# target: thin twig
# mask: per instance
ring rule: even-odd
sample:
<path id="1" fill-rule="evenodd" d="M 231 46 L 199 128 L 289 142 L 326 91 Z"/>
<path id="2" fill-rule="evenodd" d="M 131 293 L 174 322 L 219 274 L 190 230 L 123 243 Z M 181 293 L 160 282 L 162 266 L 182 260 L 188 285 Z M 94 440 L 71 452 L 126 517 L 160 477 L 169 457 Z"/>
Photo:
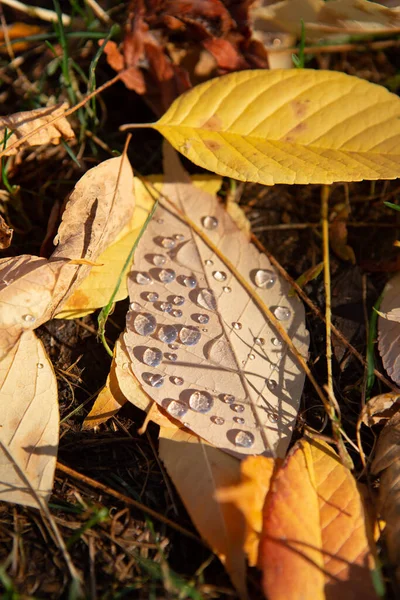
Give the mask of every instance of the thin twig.
<path id="1" fill-rule="evenodd" d="M 332 366 L 332 351 L 331 328 L 331 289 L 330 268 L 329 245 L 329 223 L 328 219 L 330 190 L 328 186 L 323 186 L 321 190 L 321 213 L 322 235 L 324 274 L 325 300 L 325 314 L 326 336 L 326 348 L 327 370 L 327 383 L 330 397 L 334 397 Z"/>
<path id="2" fill-rule="evenodd" d="M 20 11 L 34 18 L 40 19 L 47 22 L 58 22 L 58 17 L 55 11 L 43 8 L 27 5 L 17 0 L 1 0 L 1 3 L 15 9 Z M 71 17 L 65 14 L 62 14 L 62 19 L 63 25 L 68 26 L 71 24 Z"/>

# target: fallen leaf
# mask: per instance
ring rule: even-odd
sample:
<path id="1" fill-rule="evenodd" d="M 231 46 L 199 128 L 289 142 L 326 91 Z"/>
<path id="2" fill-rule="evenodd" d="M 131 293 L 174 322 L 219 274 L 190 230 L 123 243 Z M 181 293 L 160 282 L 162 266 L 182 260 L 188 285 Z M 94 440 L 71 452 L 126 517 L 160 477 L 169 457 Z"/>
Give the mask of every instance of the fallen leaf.
<path id="1" fill-rule="evenodd" d="M 381 394 L 372 398 L 366 403 L 361 412 L 358 420 L 366 425 L 366 426 L 371 427 L 384 421 L 388 421 L 392 417 L 394 413 L 398 412 L 400 405 L 400 395 L 396 392 Z"/>
<path id="2" fill-rule="evenodd" d="M 0 47 L 0 52 L 3 54 L 8 54 L 8 50 L 6 40 L 5 32 L 7 32 L 7 38 L 10 40 L 13 52 L 17 54 L 27 49 L 32 43 L 29 39 L 25 41 L 13 41 L 19 38 L 30 38 L 28 37 L 34 35 L 44 32 L 42 28 L 38 26 L 20 22 L 15 22 L 6 26 L 2 25 L 0 32 L 0 42 L 3 42 Z"/>
<path id="3" fill-rule="evenodd" d="M 23 333 L 12 349 L 0 362 L 0 469 L 1 473 L 0 500 L 41 508 L 37 498 L 47 501 L 52 491 L 58 444 L 59 416 L 57 398 L 57 384 L 52 365 L 47 356 L 41 341 L 36 338 L 34 332 L 28 330 Z"/>
<path id="4" fill-rule="evenodd" d="M 324 264 L 322 262 L 307 269 L 302 275 L 300 275 L 296 281 L 296 283 L 299 287 L 304 288 L 307 283 L 316 279 L 320 275 L 323 270 Z M 297 295 L 294 288 L 292 288 L 289 293 L 289 297 Z"/>
<path id="5" fill-rule="evenodd" d="M 125 344 L 124 337 L 125 336 L 121 335 L 115 346 L 114 355 L 114 364 L 116 379 L 116 384 L 121 392 L 129 401 L 142 410 L 147 411 L 149 410 L 153 402 L 143 390 L 135 378 L 131 369 L 129 351 Z"/>
<path id="6" fill-rule="evenodd" d="M 263 589 L 268 600 L 294 600 L 307 598 L 326 600 L 337 598 L 348 600 L 356 598 L 377 599 L 369 572 L 375 565 L 371 529 L 356 482 L 350 471 L 344 467 L 330 446 L 323 442 L 303 439 L 293 449 L 283 465 L 276 473 L 264 507 L 264 525 L 260 546 L 259 565 L 263 572 Z"/>
<path id="7" fill-rule="evenodd" d="M 374 474 L 380 475 L 379 504 L 381 514 L 386 523 L 385 531 L 384 532 L 389 559 L 395 570 L 397 580 L 400 582 L 400 570 L 399 566 L 400 562 L 400 446 L 399 442 L 400 432 L 400 412 L 398 411 L 387 423 L 381 433 L 377 443 L 375 457 L 371 469 Z"/>
<path id="8" fill-rule="evenodd" d="M 356 181 L 364 179 L 393 179 L 399 176 L 397 141 L 400 135 L 400 99 L 384 88 L 339 72 L 296 69 L 270 71 L 260 70 L 236 72 L 201 84 L 179 97 L 153 127 L 168 139 L 175 148 L 195 163 L 224 176 L 271 185 L 275 183 L 331 183 L 337 181 Z"/>
<path id="9" fill-rule="evenodd" d="M 4 219 L 0 214 L 0 250 L 4 250 L 8 248 L 10 246 L 12 239 L 13 233 L 13 229 L 9 227 Z"/>
<path id="10" fill-rule="evenodd" d="M 93 267 L 87 277 L 67 301 L 63 304 L 61 312 L 57 314 L 57 318 L 75 318 L 84 316 L 91 313 L 98 308 L 106 306 L 117 284 L 118 278 L 122 276 L 122 281 L 114 300 L 115 302 L 126 298 L 128 294 L 126 282 L 127 272 L 123 273 L 123 267 L 130 252 L 142 229 L 154 202 L 153 198 L 144 185 L 139 179 L 135 177 L 134 184 L 135 210 L 129 222 L 120 232 L 113 243 L 109 245 L 97 260 L 102 265 Z M 160 177 L 147 178 L 151 182 L 159 181 Z"/>
<path id="11" fill-rule="evenodd" d="M 244 518 L 238 509 L 229 502 L 220 503 L 216 498 L 217 490 L 237 484 L 240 479 L 240 464 L 239 460 L 211 446 L 197 436 L 179 429 L 161 427 L 160 432 L 159 454 L 196 528 L 224 565 L 241 598 L 247 598 L 245 556 L 243 549 L 244 533 Z"/>
<path id="12" fill-rule="evenodd" d="M 398 342 L 400 335 L 400 272 L 389 280 L 384 289 L 383 296 L 380 308 L 380 315 L 378 319 L 378 346 L 382 359 L 383 365 L 389 376 L 400 386 L 400 354 L 398 346 Z"/>
<path id="13" fill-rule="evenodd" d="M 233 486 L 221 488 L 216 493 L 216 499 L 220 502 L 230 502 L 240 510 L 244 517 L 246 525 L 245 541 L 243 546 L 248 560 L 249 566 L 253 567 L 257 565 L 259 546 L 262 531 L 263 517 L 263 508 L 266 496 L 269 490 L 275 466 L 275 462 L 273 459 L 260 456 L 255 457 L 248 457 L 240 464 L 241 477 L 239 483 Z"/>
<path id="14" fill-rule="evenodd" d="M 289 285 L 278 278 L 267 258 L 248 242 L 215 197 L 196 189 L 183 169 L 175 152 L 169 147 L 165 155 L 165 184 L 162 189 L 162 195 L 175 203 L 160 203 L 135 252 L 135 262 L 128 279 L 130 306 L 124 340 L 130 360 L 130 367 L 146 393 L 171 415 L 204 439 L 226 451 L 250 454 L 270 453 L 284 456 L 294 425 L 304 379 L 304 374 L 282 343 L 275 329 L 270 326 L 263 311 L 250 295 L 245 286 L 249 285 L 266 304 L 271 306 L 301 353 L 307 353 L 308 335 L 304 325 L 304 308 L 297 298 L 287 299 Z M 238 270 L 243 281 L 233 271 L 227 260 Z"/>
<path id="15" fill-rule="evenodd" d="M 40 108 L 29 111 L 25 111 L 6 116 L 0 117 L 0 136 L 2 149 L 5 148 L 5 156 L 15 155 L 24 148 L 31 146 L 37 146 L 49 144 L 58 145 L 62 139 L 69 140 L 75 139 L 74 133 L 66 118 L 60 118 L 54 123 L 47 125 L 47 123 L 56 117 L 63 114 L 68 107 L 68 103 L 64 103 L 53 106 Z M 42 128 L 33 135 L 23 144 L 15 149 L 7 149 L 19 139 L 30 133 L 38 127 Z"/>

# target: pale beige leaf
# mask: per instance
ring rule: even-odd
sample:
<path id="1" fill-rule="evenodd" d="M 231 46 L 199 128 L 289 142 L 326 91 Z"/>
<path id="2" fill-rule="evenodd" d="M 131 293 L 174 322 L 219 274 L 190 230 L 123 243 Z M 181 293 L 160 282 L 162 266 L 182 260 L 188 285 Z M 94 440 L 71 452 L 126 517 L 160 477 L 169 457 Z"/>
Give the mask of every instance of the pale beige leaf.
<path id="1" fill-rule="evenodd" d="M 390 392 L 388 393 L 381 394 L 372 398 L 366 403 L 361 412 L 359 417 L 359 421 L 370 427 L 382 422 L 390 419 L 394 413 L 398 411 L 400 406 L 400 396 L 398 393 Z"/>
<path id="2" fill-rule="evenodd" d="M 386 522 L 385 532 L 385 536 L 390 562 L 396 570 L 396 576 L 399 583 L 400 581 L 400 470 L 400 412 L 397 412 L 386 425 L 382 431 L 379 438 L 376 449 L 375 457 L 372 467 L 372 472 L 377 475 L 380 474 L 379 502 L 381 515 Z"/>
<path id="3" fill-rule="evenodd" d="M 122 334 L 116 343 L 114 351 L 114 360 L 117 383 L 122 394 L 133 404 L 142 410 L 147 411 L 150 409 L 152 402 L 151 398 L 145 393 L 131 370 L 131 359 L 124 340 L 124 336 Z"/>
<path id="4" fill-rule="evenodd" d="M 46 354 L 41 341 L 37 339 L 34 332 L 28 330 L 24 332 L 7 356 L 0 361 L 0 500 L 38 507 L 35 494 L 47 502 L 52 489 L 57 455 L 59 420 L 57 397 L 57 385 L 52 366 Z"/>
<path id="5" fill-rule="evenodd" d="M 207 542 L 223 563 L 242 599 L 247 598 L 245 579 L 246 573 L 243 547 L 244 537 L 244 519 L 240 511 L 231 502 L 220 503 L 215 497 L 219 490 L 240 483 L 240 464 L 239 460 L 206 443 L 199 437 L 175 428 L 161 427 L 160 432 L 159 454 L 193 522 L 201 535 Z"/>
<path id="6" fill-rule="evenodd" d="M 380 312 L 387 317 L 379 316 L 378 321 L 378 345 L 384 367 L 391 378 L 400 386 L 400 353 L 399 349 L 400 327 L 400 273 L 392 277 L 385 287 L 381 304 Z"/>
<path id="7" fill-rule="evenodd" d="M 92 268 L 84 264 L 73 264 L 72 260 L 83 259 L 94 261 L 116 236 L 131 217 L 134 209 L 133 176 L 128 160 L 118 157 L 104 162 L 87 172 L 76 185 L 67 204 L 56 240 L 57 246 L 49 260 L 31 256 L 21 256 L 0 261 L 0 358 L 6 354 L 23 331 L 37 327 L 54 316 L 74 289 Z"/>
<path id="8" fill-rule="evenodd" d="M 240 231 L 214 196 L 196 190 L 180 163 L 175 152 L 170 148 L 165 156 L 166 183 L 161 192 L 199 228 L 198 233 L 166 203 L 160 204 L 153 219 L 140 240 L 128 284 L 131 304 L 124 339 L 132 370 L 146 393 L 187 427 L 211 443 L 230 452 L 284 454 L 288 445 L 296 417 L 304 376 L 267 321 L 263 311 L 223 261 L 226 256 L 260 298 L 275 312 L 302 354 L 307 353 L 308 335 L 304 325 L 304 308 L 297 298 L 288 298 L 289 286 L 278 278 L 266 257 L 258 252 Z M 218 256 L 210 246 L 210 242 L 218 248 Z"/>
<path id="9" fill-rule="evenodd" d="M 8 137 L 7 138 L 5 155 L 14 155 L 22 149 L 29 146 L 36 146 L 48 144 L 58 145 L 62 139 L 69 140 L 74 139 L 74 133 L 66 118 L 61 118 L 54 123 L 47 125 L 49 121 L 62 114 L 68 109 L 68 103 L 64 103 L 54 106 L 40 108 L 29 111 L 25 111 L 6 116 L 0 117 L 0 139 L 3 140 L 7 130 Z M 12 144 L 38 127 L 42 128 L 33 135 L 21 146 L 15 149 L 7 150 Z M 0 145 L 3 148 L 4 141 Z"/>

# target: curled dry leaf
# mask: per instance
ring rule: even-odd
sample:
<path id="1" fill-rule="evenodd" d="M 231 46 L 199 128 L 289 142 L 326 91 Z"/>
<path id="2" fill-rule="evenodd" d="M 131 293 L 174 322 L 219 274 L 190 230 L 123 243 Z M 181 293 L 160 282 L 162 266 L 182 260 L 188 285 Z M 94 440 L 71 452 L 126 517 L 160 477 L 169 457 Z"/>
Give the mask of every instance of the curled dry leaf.
<path id="1" fill-rule="evenodd" d="M 289 70 L 258 70 L 237 72 L 203 83 L 177 98 L 160 120 L 153 125 L 178 150 L 195 163 L 224 176 L 271 185 L 275 183 L 331 183 L 337 181 L 356 181 L 364 179 L 394 179 L 400 175 L 398 152 L 400 133 L 400 99 L 382 87 L 339 72 L 303 69 Z"/>
<path id="2" fill-rule="evenodd" d="M 260 547 L 259 566 L 263 571 L 263 589 L 268 600 L 297 600 L 308 598 L 323 600 L 338 598 L 349 600 L 360 598 L 371 600 L 377 599 L 369 572 L 374 566 L 372 530 L 357 484 L 350 471 L 343 466 L 334 451 L 324 442 L 301 440 L 294 448 L 281 468 L 276 473 L 264 507 L 264 523 Z"/>
<path id="3" fill-rule="evenodd" d="M 47 123 L 56 117 L 63 114 L 68 108 L 68 104 L 65 103 L 54 106 L 41 108 L 17 113 L 7 116 L 0 117 L 0 139 L 2 139 L 2 147 L 6 145 L 5 156 L 17 154 L 22 149 L 29 146 L 36 146 L 50 144 L 56 145 L 60 143 L 61 139 L 70 140 L 75 138 L 74 133 L 66 118 L 60 118 L 54 123 L 48 125 Z M 15 149 L 7 150 L 13 143 L 30 133 L 41 126 L 41 129 L 27 139 L 23 145 Z M 5 141 L 4 140 L 7 130 L 7 137 Z"/>
<path id="4" fill-rule="evenodd" d="M 379 502 L 381 515 L 386 522 L 385 533 L 385 537 L 390 561 L 396 570 L 396 579 L 400 582 L 400 470 L 400 412 L 398 411 L 385 426 L 381 433 L 377 444 L 374 462 L 372 465 L 372 472 L 377 475 L 380 474 Z"/>
<path id="5" fill-rule="evenodd" d="M 384 367 L 391 378 L 400 386 L 400 355 L 398 342 L 400 335 L 400 272 L 389 281 L 385 287 L 380 308 L 380 315 L 378 319 L 378 345 Z"/>
<path id="6" fill-rule="evenodd" d="M 297 298 L 288 299 L 289 286 L 278 278 L 267 258 L 251 245 L 214 197 L 195 188 L 180 163 L 175 152 L 170 147 L 166 150 L 164 195 L 173 202 L 174 206 L 166 201 L 158 207 L 153 219 L 142 236 L 135 254 L 135 263 L 127 282 L 131 303 L 124 340 L 130 359 L 130 368 L 147 394 L 187 427 L 217 447 L 236 453 L 284 455 L 289 442 L 296 417 L 304 376 L 276 332 L 269 324 L 263 311 L 246 289 L 244 282 L 270 307 L 301 353 L 307 354 L 308 336 L 304 323 L 304 308 Z"/>
<path id="7" fill-rule="evenodd" d="M 243 549 L 244 535 L 244 519 L 240 511 L 230 502 L 220 503 L 216 497 L 219 490 L 240 483 L 240 461 L 216 448 L 211 446 L 197 436 L 176 428 L 161 427 L 160 434 L 159 454 L 187 510 L 197 529 L 223 563 L 242 600 L 247 599 L 245 556 Z"/>
<path id="8" fill-rule="evenodd" d="M 37 497 L 47 502 L 52 489 L 57 455 L 59 419 L 57 397 L 57 384 L 55 374 L 41 342 L 32 331 L 25 331 L 11 350 L 0 362 L 0 499 L 39 508 Z"/>
<path id="9" fill-rule="evenodd" d="M 397 393 L 385 393 L 372 398 L 366 403 L 361 412 L 359 419 L 359 423 L 363 423 L 367 426 L 371 427 L 377 424 L 390 419 L 400 408 L 400 395 Z"/>
<path id="10" fill-rule="evenodd" d="M 57 246 L 49 260 L 31 256 L 22 256 L 0 260 L 0 323 L 2 334 L 0 338 L 0 357 L 5 355 L 23 331 L 35 328 L 49 319 L 58 311 L 74 289 L 87 275 L 91 267 L 86 265 L 73 264 L 73 260 L 84 259 L 95 261 L 132 216 L 134 207 L 133 174 L 128 161 L 118 157 L 104 162 L 87 172 L 76 185 L 67 204 L 56 240 Z"/>
<path id="11" fill-rule="evenodd" d="M 10 246 L 13 234 L 13 229 L 10 228 L 2 216 L 0 214 L 0 250 L 2 250 L 6 249 Z"/>
<path id="12" fill-rule="evenodd" d="M 233 486 L 219 489 L 216 494 L 216 499 L 221 502 L 231 502 L 239 509 L 245 518 L 246 528 L 244 548 L 250 566 L 256 566 L 257 564 L 263 520 L 262 514 L 266 496 L 269 490 L 275 466 L 275 462 L 273 459 L 260 456 L 255 457 L 247 457 L 241 464 L 240 469 L 241 475 L 239 484 Z"/>

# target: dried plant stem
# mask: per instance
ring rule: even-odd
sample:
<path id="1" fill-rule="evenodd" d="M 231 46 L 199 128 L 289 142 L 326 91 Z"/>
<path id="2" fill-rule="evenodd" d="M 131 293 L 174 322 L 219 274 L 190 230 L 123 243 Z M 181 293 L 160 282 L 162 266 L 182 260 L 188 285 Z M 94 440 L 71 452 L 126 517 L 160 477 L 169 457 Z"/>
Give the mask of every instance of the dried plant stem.
<path id="1" fill-rule="evenodd" d="M 93 12 L 98 18 L 100 20 L 106 24 L 106 25 L 110 25 L 112 24 L 112 20 L 109 16 L 104 10 L 96 1 L 97 0 L 85 0 L 86 4 L 91 8 Z"/>
<path id="2" fill-rule="evenodd" d="M 15 9 L 20 11 L 34 18 L 40 19 L 47 22 L 58 22 L 58 17 L 55 11 L 47 9 L 34 6 L 27 5 L 17 0 L 1 0 L 1 3 Z M 71 17 L 62 13 L 62 21 L 63 25 L 68 26 L 71 24 Z"/>
<path id="3" fill-rule="evenodd" d="M 326 336 L 326 349 L 327 371 L 327 383 L 330 397 L 334 398 L 332 367 L 332 351 L 331 328 L 331 289 L 330 268 L 329 245 L 329 223 L 328 219 L 329 213 L 329 201 L 330 191 L 328 186 L 323 186 L 321 192 L 321 213 L 322 235 L 324 274 L 325 300 L 325 314 Z"/>
<path id="4" fill-rule="evenodd" d="M 203 544 L 205 543 L 193 533 L 164 516 L 141 503 L 105 485 L 72 469 L 61 463 L 57 462 L 57 469 L 63 472 L 69 476 L 80 481 L 85 484 L 102 491 L 111 496 L 130 506 L 132 506 L 142 511 L 151 517 L 167 525 L 175 530 L 199 543 Z"/>

